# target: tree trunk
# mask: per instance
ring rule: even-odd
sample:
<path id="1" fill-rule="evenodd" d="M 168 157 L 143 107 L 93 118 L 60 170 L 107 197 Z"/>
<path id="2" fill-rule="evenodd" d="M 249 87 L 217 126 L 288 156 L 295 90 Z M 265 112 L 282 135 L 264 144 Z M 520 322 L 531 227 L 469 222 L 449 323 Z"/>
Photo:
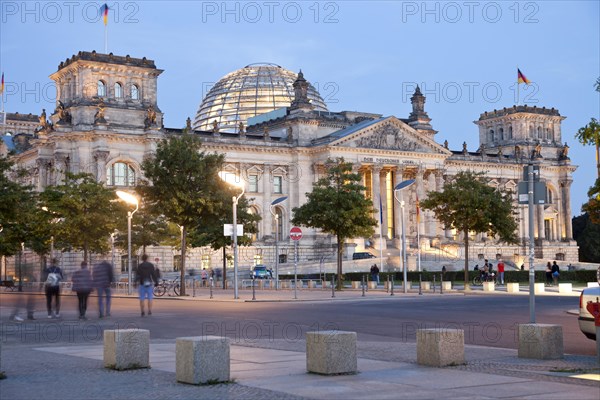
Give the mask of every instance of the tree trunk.
<path id="1" fill-rule="evenodd" d="M 465 245 L 465 254 L 464 275 L 464 279 L 465 283 L 464 286 L 464 290 L 469 290 L 469 266 L 468 262 L 469 258 L 469 240 L 468 229 L 464 231 L 465 239 L 464 237 Z"/>
<path id="2" fill-rule="evenodd" d="M 185 225 L 182 230 L 181 251 L 181 259 L 180 282 L 180 296 L 184 296 L 186 295 L 185 286 L 185 271 L 186 249 L 186 237 L 187 233 Z"/>
<path id="3" fill-rule="evenodd" d="M 344 239 L 338 237 L 337 250 L 337 290 L 342 290 L 342 259 L 343 251 Z"/>

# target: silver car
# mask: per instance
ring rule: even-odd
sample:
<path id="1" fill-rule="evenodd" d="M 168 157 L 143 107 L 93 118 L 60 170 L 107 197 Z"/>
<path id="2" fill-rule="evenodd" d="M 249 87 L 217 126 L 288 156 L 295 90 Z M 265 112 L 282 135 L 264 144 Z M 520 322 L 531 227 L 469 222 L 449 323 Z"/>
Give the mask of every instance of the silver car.
<path id="1" fill-rule="evenodd" d="M 597 340 L 596 335 L 596 329 L 593 315 L 589 313 L 586 307 L 589 301 L 594 302 L 599 301 L 600 297 L 600 287 L 591 287 L 583 290 L 580 296 L 579 307 L 580 308 L 578 321 L 579 323 L 580 329 L 585 336 L 593 340 Z"/>

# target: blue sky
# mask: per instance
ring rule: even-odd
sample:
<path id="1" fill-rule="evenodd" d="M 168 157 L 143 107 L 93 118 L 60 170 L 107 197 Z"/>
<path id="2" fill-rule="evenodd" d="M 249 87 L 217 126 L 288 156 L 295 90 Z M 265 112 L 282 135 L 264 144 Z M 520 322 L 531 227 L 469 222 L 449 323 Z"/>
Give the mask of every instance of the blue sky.
<path id="1" fill-rule="evenodd" d="M 407 117 L 411 109 L 409 98 L 417 82 L 427 97 L 426 109 L 438 134 L 435 139 L 440 143 L 447 139 L 451 149 L 460 150 L 464 140 L 472 152 L 478 148 L 478 129 L 473 123 L 481 112 L 515 105 L 517 65 L 533 84 L 530 88 L 521 87 L 521 103 L 557 108 L 567 119 L 563 122 L 562 141 L 569 143 L 572 162 L 580 167 L 574 175 L 572 210 L 578 216 L 588 189 L 596 179 L 594 147 L 581 145 L 573 138 L 577 129 L 600 115 L 600 95 L 593 86 L 600 73 L 600 3 L 596 1 L 480 1 L 433 2 L 411 1 L 281 1 L 232 2 L 211 1 L 109 1 L 108 50 L 116 54 L 152 58 L 164 72 L 159 79 L 159 106 L 164 113 L 166 127 L 183 127 L 188 116 L 193 118 L 204 95 L 213 83 L 229 72 L 254 62 L 272 62 L 294 71 L 303 70 L 305 77 L 318 87 L 331 111 L 355 110 Z M 40 113 L 42 108 L 54 110 L 54 93 L 49 76 L 62 61 L 81 50 L 104 52 L 104 26 L 97 11 L 104 2 L 28 2 L 3 0 L 0 4 L 0 70 L 4 72 L 7 87 L 4 97 L 6 112 Z"/>

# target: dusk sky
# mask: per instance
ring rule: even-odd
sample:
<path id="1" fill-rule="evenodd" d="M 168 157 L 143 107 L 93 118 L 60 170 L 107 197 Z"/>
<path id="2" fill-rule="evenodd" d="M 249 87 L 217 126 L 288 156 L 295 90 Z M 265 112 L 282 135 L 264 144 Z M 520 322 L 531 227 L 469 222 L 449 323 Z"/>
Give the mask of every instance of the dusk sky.
<path id="1" fill-rule="evenodd" d="M 572 215 L 579 215 L 588 189 L 596 178 L 595 147 L 580 145 L 574 137 L 578 129 L 600 115 L 600 93 L 594 91 L 594 84 L 600 75 L 600 1 L 462 1 L 454 2 L 390 1 L 263 1 L 253 2 L 189 1 L 109 1 L 108 52 L 152 59 L 164 72 L 159 78 L 158 105 L 165 115 L 165 127 L 182 128 L 188 116 L 194 119 L 198 107 L 211 85 L 230 72 L 255 62 L 271 62 L 294 71 L 302 70 L 309 81 L 315 85 L 332 111 L 355 110 L 407 118 L 411 110 L 410 97 L 417 83 L 427 98 L 426 109 L 438 134 L 434 137 L 439 144 L 448 139 L 450 150 L 461 150 L 465 140 L 470 151 L 478 149 L 478 128 L 473 123 L 482 112 L 516 105 L 517 65 L 532 83 L 529 87 L 521 85 L 519 104 L 558 109 L 567 118 L 562 124 L 562 142 L 568 142 L 572 163 L 579 166 L 572 189 Z M 4 107 L 7 112 L 40 113 L 43 107 L 49 114 L 54 110 L 55 94 L 50 76 L 61 62 L 80 51 L 104 52 L 105 28 L 98 11 L 104 2 L 45 2 L 1 1 L 0 69 L 5 75 Z"/>

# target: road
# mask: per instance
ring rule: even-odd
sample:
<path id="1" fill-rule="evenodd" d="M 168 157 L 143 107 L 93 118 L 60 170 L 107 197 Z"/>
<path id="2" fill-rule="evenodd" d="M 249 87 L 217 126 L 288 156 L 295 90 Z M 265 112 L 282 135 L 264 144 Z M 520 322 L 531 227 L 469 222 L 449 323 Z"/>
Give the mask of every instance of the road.
<path id="1" fill-rule="evenodd" d="M 101 341 L 103 329 L 134 327 L 150 329 L 152 339 L 171 339 L 182 336 L 225 335 L 236 341 L 254 341 L 258 339 L 283 339 L 287 341 L 296 341 L 303 339 L 305 331 L 337 329 L 357 332 L 359 340 L 372 341 L 414 341 L 417 328 L 459 328 L 465 330 L 465 344 L 517 349 L 515 325 L 529 322 L 528 296 L 491 295 L 456 295 L 382 298 L 330 301 L 268 302 L 235 302 L 182 300 L 174 298 L 155 299 L 153 316 L 141 318 L 139 311 L 139 302 L 132 298 L 114 298 L 112 318 L 98 320 L 95 298 L 91 299 L 88 322 L 80 323 L 76 317 L 76 297 L 63 295 L 62 318 L 47 320 L 44 312 L 36 312 L 37 320 L 21 324 L 8 321 L 10 311 L 19 295 L 1 294 L 0 299 L 0 315 L 2 322 L 2 340 L 6 342 L 47 343 Z M 584 337 L 579 330 L 576 316 L 566 312 L 578 308 L 578 297 L 568 296 L 536 297 L 536 323 L 560 324 L 563 328 L 565 354 L 595 355 L 595 342 Z M 43 297 L 37 295 L 38 309 L 44 309 Z"/>

